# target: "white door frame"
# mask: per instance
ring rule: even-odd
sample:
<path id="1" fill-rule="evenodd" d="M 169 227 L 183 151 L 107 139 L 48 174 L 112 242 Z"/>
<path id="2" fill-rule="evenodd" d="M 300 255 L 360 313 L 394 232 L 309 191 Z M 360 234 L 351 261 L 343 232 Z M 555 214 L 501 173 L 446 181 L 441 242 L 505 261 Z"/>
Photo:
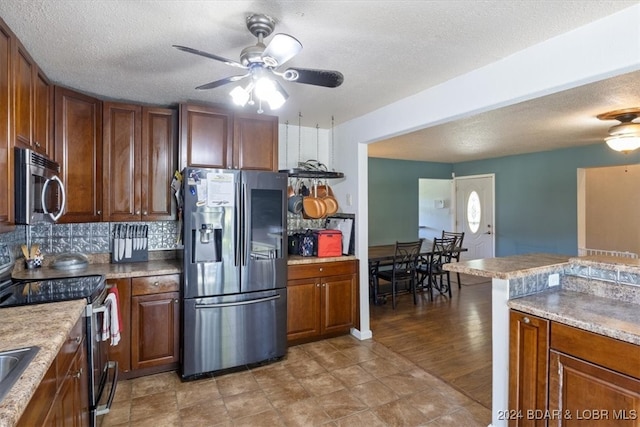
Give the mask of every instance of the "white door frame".
<path id="1" fill-rule="evenodd" d="M 490 241 L 491 243 L 491 257 L 495 257 L 495 238 L 496 234 L 495 207 L 496 203 L 495 196 L 496 198 L 495 187 L 495 174 L 484 174 L 456 177 L 454 172 L 453 177 L 452 193 L 453 223 L 453 229 L 458 232 L 457 220 L 458 216 L 457 195 L 456 189 L 457 187 L 457 181 L 462 180 L 470 179 L 487 178 L 491 178 L 492 204 L 492 216 L 490 220 L 491 222 L 492 232 Z"/>

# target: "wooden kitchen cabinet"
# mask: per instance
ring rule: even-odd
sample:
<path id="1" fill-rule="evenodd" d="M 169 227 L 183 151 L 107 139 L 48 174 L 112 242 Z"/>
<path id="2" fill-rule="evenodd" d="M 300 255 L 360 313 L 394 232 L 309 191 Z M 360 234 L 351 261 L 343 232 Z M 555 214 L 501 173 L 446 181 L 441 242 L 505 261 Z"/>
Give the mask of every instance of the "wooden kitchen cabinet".
<path id="1" fill-rule="evenodd" d="M 103 160 L 104 164 L 103 187 L 105 188 L 103 204 L 104 210 L 103 221 L 175 220 L 176 212 L 173 195 L 170 185 L 175 168 L 176 128 L 176 112 L 170 109 L 153 108 L 132 104 L 105 102 L 103 106 Z"/>
<path id="2" fill-rule="evenodd" d="M 509 381 L 509 409 L 517 416 L 509 417 L 509 426 L 546 426 L 546 420 L 533 417 L 518 417 L 517 414 L 526 414 L 531 411 L 547 409 L 549 336 L 549 321 L 532 315 L 511 310 L 510 314 Z"/>
<path id="3" fill-rule="evenodd" d="M 53 109 L 53 90 L 49 81 L 42 71 L 33 60 L 22 44 L 16 39 L 13 61 L 14 73 L 14 116 L 14 125 L 15 145 L 32 149 L 48 157 L 52 155 Z"/>
<path id="4" fill-rule="evenodd" d="M 35 392 L 16 426 L 63 426 L 84 427 L 89 426 L 90 419 L 87 361 L 85 318 L 81 317 L 68 335 L 66 340 Z"/>
<path id="5" fill-rule="evenodd" d="M 12 87 L 11 83 L 12 73 L 12 52 L 13 34 L 0 18 L 0 172 L 0 232 L 4 231 L 6 227 L 13 223 L 14 211 L 14 205 L 13 184 L 14 180 L 13 171 L 13 141 L 11 135 L 12 125 L 10 117 L 10 113 L 12 110 Z"/>
<path id="6" fill-rule="evenodd" d="M 278 171 L 278 117 L 274 116 L 250 114 L 234 113 L 233 140 L 233 162 L 234 168 L 238 168 L 244 170 L 257 170 Z"/>
<path id="7" fill-rule="evenodd" d="M 640 419 L 640 346 L 513 310 L 510 316 L 509 425 L 526 426 L 626 426 L 638 426 Z"/>
<path id="8" fill-rule="evenodd" d="M 179 337 L 180 307 L 179 300 L 180 274 L 175 274 L 115 279 L 107 279 L 107 285 L 117 285 L 122 319 L 120 343 L 109 348 L 109 360 L 118 362 L 120 378 L 126 379 L 174 369 L 178 367 L 179 355 Z"/>
<path id="9" fill-rule="evenodd" d="M 287 300 L 287 337 L 289 344 L 294 344 L 347 333 L 356 324 L 357 306 L 358 260 L 292 265 L 288 266 Z"/>
<path id="10" fill-rule="evenodd" d="M 180 167 L 195 167 L 229 169 L 244 169 L 276 171 L 278 154 L 278 118 L 273 116 L 241 114 L 219 107 L 184 104 L 180 104 Z"/>
<path id="11" fill-rule="evenodd" d="M 97 99 L 66 88 L 56 86 L 54 90 L 55 98 L 54 104 L 55 114 L 55 160 L 60 164 L 62 181 L 64 182 L 68 196 L 64 215 L 60 218 L 59 223 L 70 223 L 99 222 L 102 218 L 103 189 L 102 148 L 102 102 Z"/>
<path id="12" fill-rule="evenodd" d="M 563 414 L 562 419 L 549 421 L 549 425 L 572 425 L 601 427 L 614 426 L 638 426 L 640 421 L 640 347 L 632 344 L 555 322 L 551 323 L 551 331 L 549 385 L 549 412 Z M 572 419 L 567 419 L 567 413 Z"/>
<path id="13" fill-rule="evenodd" d="M 179 275 L 165 275 L 135 278 L 132 279 L 131 318 L 131 362 L 132 370 L 140 370 L 148 368 L 162 368 L 166 370 L 175 369 L 179 360 L 179 341 L 180 313 Z"/>

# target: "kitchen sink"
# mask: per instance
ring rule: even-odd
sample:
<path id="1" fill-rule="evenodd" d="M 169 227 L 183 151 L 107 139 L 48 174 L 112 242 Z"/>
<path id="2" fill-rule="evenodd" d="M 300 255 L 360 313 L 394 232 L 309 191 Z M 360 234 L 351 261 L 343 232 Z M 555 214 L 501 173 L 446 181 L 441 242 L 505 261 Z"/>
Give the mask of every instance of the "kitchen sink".
<path id="1" fill-rule="evenodd" d="M 34 346 L 24 348 L 4 351 L 0 352 L 0 400 L 2 400 L 32 360 L 39 350 L 38 346 Z"/>

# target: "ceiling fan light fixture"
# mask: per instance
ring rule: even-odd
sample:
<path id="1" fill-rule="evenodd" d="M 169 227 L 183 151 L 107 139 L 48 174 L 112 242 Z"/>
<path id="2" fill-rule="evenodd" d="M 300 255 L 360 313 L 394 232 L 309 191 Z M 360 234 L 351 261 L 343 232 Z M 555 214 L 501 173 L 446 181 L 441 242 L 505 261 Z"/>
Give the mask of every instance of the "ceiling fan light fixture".
<path id="1" fill-rule="evenodd" d="M 633 151 L 640 148 L 640 123 L 633 122 L 640 114 L 640 108 L 629 108 L 601 114 L 596 117 L 601 120 L 618 120 L 620 123 L 611 127 L 608 132 L 609 136 L 605 138 L 606 144 L 613 150 L 625 153 Z"/>
<path id="2" fill-rule="evenodd" d="M 251 82 L 246 89 L 241 86 L 237 86 L 232 90 L 230 92 L 231 97 L 234 104 L 244 107 L 248 102 L 253 88 L 253 84 Z"/>
<path id="3" fill-rule="evenodd" d="M 616 151 L 625 152 L 630 152 L 640 148 L 640 136 L 630 135 L 617 135 L 605 138 L 606 144 L 612 149 Z"/>

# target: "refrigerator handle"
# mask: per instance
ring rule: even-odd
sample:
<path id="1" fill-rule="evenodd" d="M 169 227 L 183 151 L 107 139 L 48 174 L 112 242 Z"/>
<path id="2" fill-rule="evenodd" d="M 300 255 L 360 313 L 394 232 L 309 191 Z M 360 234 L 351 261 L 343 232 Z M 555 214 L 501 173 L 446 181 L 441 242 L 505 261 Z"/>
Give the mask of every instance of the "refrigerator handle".
<path id="1" fill-rule="evenodd" d="M 209 304 L 196 304 L 195 307 L 196 309 L 215 308 L 238 306 L 253 304 L 266 302 L 278 299 L 280 298 L 280 295 L 275 295 L 275 296 L 245 301 L 225 303 Z"/>
<path id="2" fill-rule="evenodd" d="M 239 200 L 235 200 L 234 203 L 235 240 L 234 249 L 234 266 L 238 266 L 240 264 L 241 248 L 241 236 L 242 222 L 242 218 L 240 218 L 242 207 L 238 205 Z M 236 182 L 235 187 L 236 185 L 235 197 L 238 198 L 240 187 L 240 183 Z"/>
<path id="3" fill-rule="evenodd" d="M 244 235 L 242 247 L 242 266 L 245 266 L 247 263 L 246 257 L 248 251 L 250 230 L 249 229 L 248 218 L 250 217 L 247 211 L 249 205 L 248 200 L 248 196 L 247 192 L 246 183 L 243 182 L 242 185 L 243 207 L 242 212 L 242 230 L 244 230 Z"/>

